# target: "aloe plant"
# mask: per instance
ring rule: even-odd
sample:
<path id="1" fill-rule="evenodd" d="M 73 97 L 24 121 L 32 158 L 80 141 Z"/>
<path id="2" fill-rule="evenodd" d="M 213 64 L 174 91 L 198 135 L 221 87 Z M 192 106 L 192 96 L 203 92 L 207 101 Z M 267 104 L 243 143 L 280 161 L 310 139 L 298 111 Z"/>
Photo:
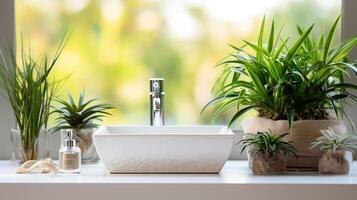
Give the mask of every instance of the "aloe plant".
<path id="1" fill-rule="evenodd" d="M 352 151 L 356 149 L 357 149 L 357 139 L 355 136 L 346 134 L 347 135 L 336 134 L 332 128 L 325 130 L 321 130 L 322 136 L 321 136 L 311 143 L 311 148 L 319 148 L 321 152 L 322 151 L 330 151 L 334 152 L 342 150 L 343 151 Z"/>
<path id="2" fill-rule="evenodd" d="M 288 120 L 290 127 L 293 120 L 300 120 L 311 119 L 315 120 L 331 118 L 330 110 L 334 111 L 336 117 L 347 116 L 343 108 L 345 99 L 350 98 L 356 102 L 357 97 L 348 90 L 357 90 L 357 85 L 345 82 L 344 78 L 349 69 L 357 74 L 356 62 L 348 60 L 347 55 L 357 43 L 357 36 L 334 46 L 332 44 L 337 25 L 340 20 L 340 16 L 336 19 L 327 36 L 321 35 L 319 39 L 314 39 L 311 35 L 314 25 L 312 25 L 305 30 L 298 26 L 297 30 L 300 36 L 294 41 L 289 43 L 290 38 L 281 37 L 282 28 L 277 32 L 273 21 L 267 38 L 264 38 L 266 22 L 263 18 L 258 36 L 257 43 L 243 40 L 245 44 L 242 48 L 231 45 L 235 52 L 218 64 L 223 68 L 222 72 L 212 90 L 216 96 L 203 107 L 202 112 L 210 105 L 215 105 L 214 120 L 223 110 L 235 106 L 238 110 L 232 117 L 228 124 L 229 126 L 245 113 L 253 109 L 258 112 L 258 116 L 275 120 Z M 255 53 L 248 53 L 248 48 Z"/>
<path id="3" fill-rule="evenodd" d="M 277 153 L 281 153 L 285 155 L 296 155 L 296 150 L 293 145 L 284 139 L 285 136 L 289 134 L 290 133 L 284 133 L 280 135 L 275 134 L 271 132 L 271 130 L 264 132 L 258 132 L 255 134 L 248 134 L 248 138 L 240 140 L 238 144 L 242 142 L 242 146 L 241 153 L 248 147 L 249 147 L 262 154 L 263 155 L 267 155 L 271 157 Z"/>
<path id="4" fill-rule="evenodd" d="M 81 92 L 80 96 L 77 102 L 76 102 L 71 94 L 68 95 L 69 102 L 62 99 L 57 100 L 61 105 L 60 107 L 56 108 L 54 112 L 58 114 L 57 123 L 57 130 L 62 129 L 78 129 L 93 128 L 98 126 L 97 121 L 102 121 L 102 118 L 110 114 L 107 110 L 114 108 L 112 105 L 100 103 L 94 104 L 93 103 L 98 100 L 94 98 L 85 101 L 85 96 L 84 92 Z"/>
<path id="5" fill-rule="evenodd" d="M 17 128 L 19 129 L 23 150 L 21 161 L 32 160 L 37 159 L 37 140 L 40 134 L 41 129 L 46 129 L 48 120 L 51 114 L 50 110 L 52 102 L 56 94 L 58 87 L 58 81 L 51 81 L 49 77 L 63 50 L 69 37 L 65 34 L 52 60 L 50 60 L 46 55 L 42 61 L 36 61 L 32 56 L 30 50 L 26 51 L 22 45 L 21 46 L 19 58 L 20 62 L 17 61 L 12 49 L 6 49 L 0 50 L 1 59 L 0 72 L 2 93 L 9 101 L 15 116 Z"/>

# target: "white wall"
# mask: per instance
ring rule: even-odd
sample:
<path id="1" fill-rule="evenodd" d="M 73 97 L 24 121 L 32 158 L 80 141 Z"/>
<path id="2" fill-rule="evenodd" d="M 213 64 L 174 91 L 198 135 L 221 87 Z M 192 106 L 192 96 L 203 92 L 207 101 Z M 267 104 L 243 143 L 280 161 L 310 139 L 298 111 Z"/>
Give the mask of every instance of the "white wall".
<path id="1" fill-rule="evenodd" d="M 355 0 L 344 0 L 342 1 L 343 5 L 342 26 L 342 39 L 344 40 L 357 36 L 357 1 Z M 356 126 L 357 126 L 357 105 L 351 101 L 350 102 L 352 106 L 347 107 L 346 109 L 347 113 L 351 118 Z M 357 61 L 357 49 L 356 47 L 350 55 L 350 59 L 356 59 Z M 356 84 L 357 84 L 357 80 L 356 76 L 351 73 L 350 72 L 351 76 L 348 81 L 352 82 Z M 354 92 L 354 95 L 357 95 L 357 92 Z"/>
<path id="2" fill-rule="evenodd" d="M 15 49 L 15 39 L 14 41 L 15 35 L 15 5 L 15 0 L 0 0 L 0 46 L 4 48 L 10 48 Z M 15 121 L 12 112 L 8 103 L 3 97 L 0 97 L 0 158 L 4 159 L 10 157 L 10 129 L 15 127 Z"/>

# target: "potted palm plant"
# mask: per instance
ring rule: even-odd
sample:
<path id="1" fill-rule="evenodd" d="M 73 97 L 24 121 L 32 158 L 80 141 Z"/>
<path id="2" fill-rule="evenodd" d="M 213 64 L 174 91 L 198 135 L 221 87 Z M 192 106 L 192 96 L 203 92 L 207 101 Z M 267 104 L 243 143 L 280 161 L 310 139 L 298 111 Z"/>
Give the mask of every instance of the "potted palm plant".
<path id="1" fill-rule="evenodd" d="M 264 37 L 265 27 L 265 17 L 262 22 L 257 43 L 244 40 L 245 45 L 241 48 L 231 45 L 235 52 L 218 64 L 223 67 L 223 71 L 213 88 L 215 96 L 202 110 L 213 104 L 217 107 L 213 117 L 215 119 L 222 111 L 233 107 L 237 110 L 228 123 L 229 127 L 245 113 L 254 109 L 257 117 L 246 119 L 241 123 L 244 133 L 253 133 L 270 129 L 274 132 L 279 133 L 290 132 L 288 140 L 293 141 L 297 152 L 297 158 L 290 157 L 287 163 L 288 167 L 306 167 L 317 168 L 320 152 L 309 148 L 311 142 L 320 135 L 320 130 L 330 127 L 338 134 L 346 133 L 346 127 L 341 118 L 345 116 L 344 103 L 348 97 L 356 101 L 356 97 L 349 90 L 356 90 L 357 86 L 344 81 L 344 77 L 350 69 L 356 74 L 357 70 L 354 62 L 348 60 L 347 55 L 357 43 L 356 37 L 332 46 L 334 34 L 340 18 L 339 16 L 326 36 L 322 35 L 316 40 L 311 35 L 314 25 L 305 30 L 298 26 L 297 30 L 300 37 L 293 41 L 281 36 L 281 30 L 277 34 L 273 21 L 267 38 Z"/>
<path id="2" fill-rule="evenodd" d="M 62 99 L 57 100 L 61 105 L 53 112 L 58 114 L 57 121 L 57 125 L 56 130 L 61 130 L 62 142 L 63 140 L 63 135 L 66 129 L 73 129 L 73 136 L 76 141 L 76 145 L 81 149 L 81 155 L 82 163 L 86 164 L 95 163 L 99 160 L 93 141 L 92 136 L 95 130 L 98 126 L 97 122 L 102 120 L 102 118 L 110 114 L 107 110 L 114 108 L 112 105 L 100 103 L 94 104 L 94 102 L 98 100 L 93 98 L 94 99 L 85 100 L 84 92 L 81 92 L 79 99 L 76 102 L 71 94 L 68 95 L 69 101 L 66 101 Z"/>
<path id="3" fill-rule="evenodd" d="M 322 135 L 313 142 L 311 148 L 319 148 L 319 150 L 323 152 L 322 156 L 319 160 L 319 172 L 326 174 L 348 174 L 352 166 L 353 157 L 352 154 L 353 150 L 357 148 L 356 137 L 348 134 L 342 135 L 335 133 L 333 129 L 328 129 L 326 130 L 321 130 Z"/>
<path id="4" fill-rule="evenodd" d="M 286 165 L 286 159 L 287 155 L 296 155 L 296 151 L 293 145 L 283 138 L 288 135 L 288 133 L 284 133 L 280 135 L 274 134 L 270 130 L 266 132 L 258 132 L 255 134 L 247 134 L 245 139 L 240 140 L 239 143 L 243 143 L 241 153 L 248 148 L 248 152 L 250 160 L 249 165 L 250 168 L 254 174 L 280 174 L 284 173 Z"/>
<path id="5" fill-rule="evenodd" d="M 56 94 L 58 88 L 59 82 L 51 79 L 49 77 L 68 39 L 65 34 L 52 60 L 50 60 L 46 55 L 42 61 L 37 61 L 31 56 L 31 51 L 26 51 L 22 45 L 19 58 L 20 62 L 17 62 L 16 57 L 12 50 L 1 50 L 0 54 L 3 62 L 0 62 L 0 82 L 2 93 L 9 101 L 15 116 L 17 128 L 11 130 L 11 158 L 14 164 L 22 163 L 28 160 L 37 160 L 47 158 L 49 154 L 47 143 L 47 122 L 51 114 L 50 110 L 51 104 Z"/>

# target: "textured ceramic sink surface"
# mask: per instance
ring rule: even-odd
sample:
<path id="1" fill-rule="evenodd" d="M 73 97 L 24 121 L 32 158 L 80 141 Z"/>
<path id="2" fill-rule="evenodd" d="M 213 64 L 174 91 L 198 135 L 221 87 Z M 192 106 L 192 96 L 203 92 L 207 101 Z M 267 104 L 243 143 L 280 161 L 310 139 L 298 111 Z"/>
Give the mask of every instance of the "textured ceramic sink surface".
<path id="1" fill-rule="evenodd" d="M 102 160 L 110 173 L 218 173 L 221 169 L 226 161 L 232 149 L 233 137 L 232 131 L 222 126 L 167 126 L 161 127 L 139 126 L 106 126 L 98 129 L 93 136 L 96 148 L 99 156 Z"/>

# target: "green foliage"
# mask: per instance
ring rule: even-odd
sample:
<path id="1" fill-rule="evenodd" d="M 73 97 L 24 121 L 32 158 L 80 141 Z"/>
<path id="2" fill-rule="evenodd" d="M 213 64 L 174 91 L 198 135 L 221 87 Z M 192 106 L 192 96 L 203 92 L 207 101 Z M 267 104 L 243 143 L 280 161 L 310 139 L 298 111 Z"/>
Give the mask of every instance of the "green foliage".
<path id="1" fill-rule="evenodd" d="M 284 139 L 282 138 L 289 134 L 290 133 L 285 133 L 280 135 L 274 134 L 273 134 L 270 129 L 269 132 L 258 132 L 255 134 L 250 134 L 250 137 L 245 139 L 240 140 L 238 144 L 241 143 L 243 144 L 242 148 L 241 153 L 248 147 L 249 147 L 263 154 L 264 155 L 269 155 L 269 158 L 270 157 L 279 152 L 284 154 L 285 155 L 296 155 L 296 150 L 293 145 Z"/>
<path id="2" fill-rule="evenodd" d="M 62 99 L 67 99 L 67 91 L 75 94 L 82 89 L 85 82 L 87 95 L 95 93 L 115 105 L 121 107 L 120 111 L 113 110 L 112 115 L 105 118 L 102 124 L 119 123 L 147 123 L 146 115 L 148 111 L 147 100 L 147 80 L 155 76 L 163 77 L 170 82 L 164 86 L 169 98 L 165 99 L 165 111 L 166 119 L 172 123 L 181 124 L 205 124 L 209 122 L 209 117 L 200 117 L 196 110 L 202 109 L 202 100 L 208 98 L 205 92 L 211 85 L 212 77 L 217 77 L 220 71 L 211 69 L 215 62 L 221 59 L 228 52 L 226 43 L 230 41 L 236 46 L 240 46 L 241 34 L 246 35 L 245 39 L 253 40 L 261 21 L 253 20 L 245 20 L 246 15 L 241 18 L 245 23 L 237 23 L 236 17 L 242 12 L 248 12 L 254 19 L 266 11 L 249 9 L 239 1 L 228 1 L 224 2 L 212 1 L 203 1 L 199 4 L 194 4 L 190 1 L 115 1 L 114 7 L 118 5 L 124 9 L 115 9 L 115 13 L 121 15 L 103 11 L 111 1 L 99 0 L 87 0 L 78 7 L 67 5 L 75 5 L 79 1 L 37 0 L 16 0 L 16 30 L 20 30 L 24 33 L 30 33 L 32 38 L 36 38 L 37 50 L 51 52 L 51 44 L 58 36 L 58 32 L 71 25 L 74 29 L 70 41 L 71 49 L 60 57 L 64 64 L 59 70 L 55 70 L 55 76 L 66 76 L 74 71 L 71 78 L 65 81 L 66 88 L 58 94 Z M 295 35 L 295 24 L 300 22 L 305 26 L 315 21 L 314 32 L 318 30 L 327 30 L 334 20 L 332 16 L 337 16 L 341 11 L 340 0 L 334 0 L 328 10 L 320 1 L 299 0 L 284 2 L 284 9 L 273 1 L 264 1 L 264 5 L 268 5 L 271 14 L 275 19 L 275 39 L 280 31 L 280 24 L 285 24 L 282 35 Z M 183 12 L 189 20 L 194 22 L 194 28 L 188 32 L 181 29 L 177 30 L 179 24 L 168 15 L 166 7 L 173 8 L 183 8 L 178 12 Z M 211 15 L 217 9 L 213 6 L 203 6 L 203 4 L 215 5 L 221 3 L 222 9 L 234 7 L 234 14 L 229 11 Z M 229 120 L 234 113 L 223 112 L 216 121 L 220 124 Z M 267 16 L 266 30 L 270 29 L 270 24 Z M 47 9 L 43 9 L 45 1 Z M 17 39 L 21 32 L 17 31 Z M 137 89 L 131 91 L 132 86 Z M 336 31 L 337 37 L 340 31 Z M 269 37 L 265 36 L 265 42 Z M 190 110 L 195 112 L 186 112 Z"/>
<path id="3" fill-rule="evenodd" d="M 0 51 L 1 57 L 0 72 L 2 91 L 3 95 L 9 100 L 15 116 L 17 126 L 20 131 L 22 143 L 25 150 L 24 154 L 26 160 L 36 159 L 36 142 L 42 128 L 47 128 L 48 119 L 51 113 L 50 110 L 52 101 L 57 91 L 59 85 L 57 81 L 50 81 L 49 76 L 53 69 L 68 39 L 65 34 L 52 60 L 51 60 L 45 55 L 43 60 L 39 62 L 34 60 L 31 54 L 31 50 L 27 51 L 21 45 L 19 64 L 17 61 L 13 49 L 2 50 Z"/>
<path id="4" fill-rule="evenodd" d="M 357 148 L 357 144 L 356 137 L 351 135 L 346 135 L 336 134 L 333 129 L 329 128 L 328 130 L 321 130 L 322 135 L 313 142 L 311 144 L 311 148 L 319 148 L 321 152 L 322 151 L 332 151 L 334 152 L 340 150 L 352 151 Z"/>
<path id="5" fill-rule="evenodd" d="M 76 129 L 93 128 L 98 126 L 94 121 L 102 121 L 103 117 L 110 115 L 111 114 L 106 111 L 115 107 L 111 105 L 107 104 L 97 104 L 91 105 L 98 99 L 91 99 L 84 101 L 84 92 L 81 92 L 80 96 L 77 103 L 75 103 L 74 99 L 70 93 L 68 96 L 69 100 L 68 102 L 64 100 L 60 99 L 56 100 L 62 105 L 53 112 L 60 114 L 57 119 L 57 125 L 56 130 L 63 129 L 69 129 L 67 128 Z"/>
<path id="6" fill-rule="evenodd" d="M 313 119 L 311 120 L 330 119 L 329 110 L 333 110 L 338 118 L 346 115 L 343 108 L 345 99 L 350 98 L 356 102 L 357 97 L 348 90 L 357 90 L 357 85 L 345 83 L 344 77 L 350 69 L 357 75 L 356 62 L 347 60 L 347 55 L 357 43 L 357 36 L 332 47 L 333 38 L 340 16 L 332 26 L 326 38 L 323 34 L 316 40 L 311 35 L 314 25 L 305 30 L 298 26 L 299 37 L 289 46 L 288 42 L 289 38 L 282 38 L 280 32 L 276 34 L 273 20 L 267 41 L 264 40 L 265 24 L 265 17 L 262 22 L 257 44 L 245 40 L 245 45 L 241 48 L 231 45 L 235 52 L 221 62 L 219 66 L 223 67 L 223 72 L 212 89 L 216 96 L 202 109 L 204 110 L 209 106 L 215 104 L 216 108 L 213 119 L 226 109 L 236 105 L 237 111 L 228 124 L 229 126 L 246 112 L 252 109 L 258 111 L 258 116 L 276 120 L 288 120 L 290 125 L 295 120 Z M 249 53 L 246 49 L 248 48 L 255 53 Z"/>

